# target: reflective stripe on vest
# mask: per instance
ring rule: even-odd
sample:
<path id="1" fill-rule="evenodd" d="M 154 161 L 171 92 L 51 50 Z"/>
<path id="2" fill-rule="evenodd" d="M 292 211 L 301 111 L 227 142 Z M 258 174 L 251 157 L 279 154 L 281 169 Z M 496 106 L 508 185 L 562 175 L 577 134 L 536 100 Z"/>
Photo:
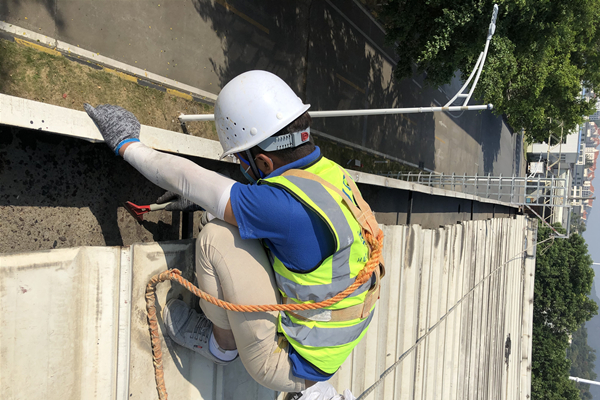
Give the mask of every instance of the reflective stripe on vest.
<path id="1" fill-rule="evenodd" d="M 317 323 L 311 327 L 294 323 L 287 314 L 281 313 L 281 325 L 286 335 L 295 339 L 304 345 L 314 347 L 328 347 L 337 346 L 351 342 L 357 339 L 370 323 L 374 313 L 370 313 L 366 319 L 353 326 L 331 327 L 325 328 L 319 327 Z"/>
<path id="2" fill-rule="evenodd" d="M 330 229 L 336 243 L 336 251 L 311 272 L 303 273 L 291 272 L 275 255 L 273 266 L 278 287 L 283 295 L 298 303 L 311 302 L 319 302 L 330 298 L 341 292 L 351 285 L 368 260 L 368 247 L 364 240 L 361 227 L 338 194 L 326 188 L 318 182 L 294 176 L 279 176 L 258 181 L 286 190 L 308 208 L 320 216 Z M 279 329 L 288 339 L 290 343 L 301 356 L 321 370 L 327 373 L 334 373 L 344 361 L 366 331 L 372 318 L 372 313 L 366 318 L 340 322 L 331 322 L 304 320 L 297 319 L 286 313 L 279 313 Z M 325 157 L 305 170 L 317 175 L 346 193 L 350 191 L 344 180 L 343 174 L 337 165 Z M 368 282 L 357 289 L 351 295 L 327 309 L 336 310 L 363 303 L 372 283 Z"/>

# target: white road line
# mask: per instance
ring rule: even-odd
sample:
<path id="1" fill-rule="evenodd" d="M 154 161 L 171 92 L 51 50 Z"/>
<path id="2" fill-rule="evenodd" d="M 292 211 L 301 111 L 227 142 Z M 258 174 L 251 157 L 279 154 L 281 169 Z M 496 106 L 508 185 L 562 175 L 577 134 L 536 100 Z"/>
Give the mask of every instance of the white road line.
<path id="1" fill-rule="evenodd" d="M 396 66 L 397 62 L 384 51 L 365 33 L 355 24 L 338 8 L 333 4 L 332 4 L 330 0 L 326 0 L 327 5 L 328 4 L 336 11 L 351 25 L 375 48 L 393 65 Z"/>
<path id="2" fill-rule="evenodd" d="M 422 86 L 414 79 L 411 80 L 420 88 L 422 88 Z"/>
<path id="3" fill-rule="evenodd" d="M 433 99 L 433 101 L 436 105 L 441 106 L 440 102 L 439 102 L 435 99 Z"/>
<path id="4" fill-rule="evenodd" d="M 363 5 L 357 0 L 353 0 L 354 2 L 367 16 L 383 33 L 386 33 L 385 30 L 379 23 Z"/>

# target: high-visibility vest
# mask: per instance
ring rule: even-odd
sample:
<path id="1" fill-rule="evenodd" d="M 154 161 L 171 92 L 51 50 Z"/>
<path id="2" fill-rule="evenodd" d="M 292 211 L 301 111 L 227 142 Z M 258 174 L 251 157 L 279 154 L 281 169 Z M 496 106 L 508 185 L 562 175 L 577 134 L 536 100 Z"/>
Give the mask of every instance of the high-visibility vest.
<path id="1" fill-rule="evenodd" d="M 318 215 L 330 229 L 335 241 L 335 252 L 324 260 L 312 270 L 304 273 L 291 271 L 276 257 L 272 255 L 273 266 L 278 287 L 286 303 L 313 303 L 329 299 L 349 287 L 354 281 L 358 273 L 362 270 L 369 258 L 369 247 L 364 239 L 361 226 L 343 201 L 339 191 L 335 191 L 314 180 L 284 175 L 259 180 L 259 184 L 265 184 L 286 190 L 306 207 Z M 332 310 L 339 310 L 361 305 L 372 288 L 371 281 L 368 281 L 343 300 L 328 308 L 308 311 L 301 315 L 295 312 L 280 312 L 278 329 L 301 356 L 324 373 L 331 374 L 335 373 L 365 334 L 373 316 L 374 302 L 368 304 L 369 310 L 367 317 L 340 321 L 331 321 Z M 354 202 L 352 190 L 346 181 L 344 172 L 339 165 L 323 157 L 318 161 L 304 170 L 325 180 L 340 190 Z"/>

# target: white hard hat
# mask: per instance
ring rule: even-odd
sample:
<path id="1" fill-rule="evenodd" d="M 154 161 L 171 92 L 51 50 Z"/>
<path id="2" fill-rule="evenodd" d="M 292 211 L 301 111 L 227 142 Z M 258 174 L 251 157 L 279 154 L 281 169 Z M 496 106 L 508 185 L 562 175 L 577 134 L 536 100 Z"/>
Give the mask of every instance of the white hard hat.
<path id="1" fill-rule="evenodd" d="M 282 79 L 267 71 L 254 70 L 246 72 L 236 77 L 224 86 L 216 101 L 214 113 L 217 132 L 224 151 L 221 157 L 247 150 L 257 145 L 291 123 L 309 109 L 310 105 L 306 105 Z"/>

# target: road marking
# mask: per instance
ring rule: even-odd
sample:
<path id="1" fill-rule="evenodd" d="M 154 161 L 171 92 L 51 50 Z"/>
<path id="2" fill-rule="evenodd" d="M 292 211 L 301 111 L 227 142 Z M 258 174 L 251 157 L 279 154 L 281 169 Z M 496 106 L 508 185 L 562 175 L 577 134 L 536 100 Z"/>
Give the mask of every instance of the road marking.
<path id="1" fill-rule="evenodd" d="M 414 79 L 411 80 L 420 88 L 422 88 L 422 86 Z"/>
<path id="2" fill-rule="evenodd" d="M 337 12 L 365 38 L 374 47 L 386 58 L 387 58 L 390 63 L 395 66 L 397 65 L 397 62 L 385 52 L 367 35 L 355 24 L 338 8 L 329 0 L 326 0 L 327 4 L 333 8 Z M 221 0 L 216 0 L 219 1 Z"/>
<path id="3" fill-rule="evenodd" d="M 451 112 L 446 111 L 445 113 L 451 117 L 455 119 L 457 119 L 461 117 L 464 112 L 465 111 L 461 111 L 459 115 L 458 116 L 454 116 Z M 441 104 L 435 99 L 433 99 L 433 102 L 439 106 L 441 106 Z"/>
<path id="4" fill-rule="evenodd" d="M 414 125 L 417 125 L 416 122 L 415 122 L 407 116 L 403 114 L 400 114 L 401 118 L 404 119 L 405 119 L 410 123 Z"/>
<path id="5" fill-rule="evenodd" d="M 36 50 L 49 54 L 56 56 L 62 56 L 62 55 L 59 51 L 52 49 L 21 39 L 14 37 L 15 42 L 17 42 L 17 43 Z"/>
<path id="6" fill-rule="evenodd" d="M 349 80 L 341 76 L 340 74 L 336 73 L 336 77 L 347 84 L 354 88 L 358 91 L 364 94 L 366 93 L 364 89 L 362 89 L 358 86 Z"/>
<path id="7" fill-rule="evenodd" d="M 165 92 L 167 88 L 165 86 L 176 88 L 182 93 L 187 93 L 191 94 L 194 101 L 213 103 L 219 97 L 215 94 L 147 71 L 115 60 L 81 48 L 29 30 L 10 24 L 0 21 L 0 32 L 5 32 L 12 36 L 15 42 L 34 49 L 54 55 L 67 57 L 70 61 L 77 61 L 99 70 L 104 70 L 110 73 L 113 71 L 117 72 L 121 70 L 118 75 L 123 78 L 129 80 L 134 81 L 143 86 L 152 87 L 158 90 Z M 26 37 L 31 40 L 36 40 L 38 43 L 33 43 L 16 36 Z"/>
<path id="8" fill-rule="evenodd" d="M 215 0 L 215 2 L 221 5 L 227 9 L 229 11 L 230 11 L 248 22 L 264 32 L 268 34 L 269 34 L 269 29 L 259 23 L 241 12 L 235 8 L 235 7 L 228 3 L 224 0 Z"/>
<path id="9" fill-rule="evenodd" d="M 445 128 L 447 129 L 448 128 L 442 121 L 438 121 L 440 125 L 441 125 Z"/>
<path id="10" fill-rule="evenodd" d="M 359 9 L 361 9 L 366 16 L 385 34 L 385 30 L 373 16 L 358 0 L 354 0 L 354 2 Z"/>
<path id="11" fill-rule="evenodd" d="M 178 90 L 167 88 L 166 90 L 168 94 L 170 94 L 187 100 L 192 101 L 193 99 L 193 97 L 189 94 L 182 92 Z"/>
<path id="12" fill-rule="evenodd" d="M 446 142 L 437 136 L 435 136 L 435 140 L 436 139 L 440 141 L 445 144 L 446 144 Z"/>
<path id="13" fill-rule="evenodd" d="M 117 76 L 123 79 L 131 82 L 138 83 L 138 81 L 136 77 L 117 71 L 116 70 L 104 67 L 103 69 L 104 71 Z"/>

